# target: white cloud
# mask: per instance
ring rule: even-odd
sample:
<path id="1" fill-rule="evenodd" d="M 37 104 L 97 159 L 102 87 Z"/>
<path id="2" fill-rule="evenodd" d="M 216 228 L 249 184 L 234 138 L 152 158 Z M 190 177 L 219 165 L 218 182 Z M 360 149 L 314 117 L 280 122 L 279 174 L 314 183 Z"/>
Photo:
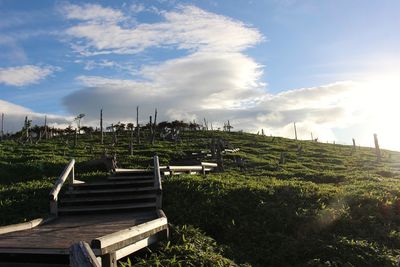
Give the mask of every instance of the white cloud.
<path id="1" fill-rule="evenodd" d="M 22 66 L 5 68 L 0 68 L 0 83 L 13 86 L 24 86 L 37 83 L 41 80 L 44 79 L 55 71 L 59 70 L 59 68 L 51 66 L 41 67 L 33 65 L 26 65 Z"/>
<path id="2" fill-rule="evenodd" d="M 84 4 L 80 6 L 72 4 L 65 4 L 60 7 L 60 11 L 66 18 L 71 19 L 96 22 L 100 23 L 109 22 L 107 23 L 117 22 L 123 20 L 124 16 L 122 12 L 111 8 L 106 8 L 96 4 Z"/>
<path id="3" fill-rule="evenodd" d="M 145 11 L 146 9 L 146 7 L 142 4 L 137 4 L 135 3 L 130 6 L 130 10 L 135 13 L 139 13 Z"/>
<path id="4" fill-rule="evenodd" d="M 73 117 L 65 117 L 56 115 L 39 113 L 35 112 L 28 108 L 5 101 L 0 99 L 0 113 L 4 113 L 4 126 L 5 132 L 10 132 L 10 133 L 21 130 L 23 126 L 25 117 L 26 115 L 32 121 L 32 125 L 44 125 L 44 117 L 47 116 L 47 121 L 49 126 L 60 127 L 64 127 L 68 125 L 72 121 Z"/>
<path id="5" fill-rule="evenodd" d="M 186 49 L 192 51 L 220 51 L 227 52 L 240 51 L 254 45 L 263 40 L 263 37 L 259 31 L 239 21 L 223 16 L 208 12 L 194 6 L 181 6 L 171 11 L 165 11 L 161 13 L 164 21 L 156 23 L 143 23 L 132 26 L 123 25 L 123 15 L 117 10 L 109 8 L 104 8 L 98 5 L 67 5 L 62 9 L 68 19 L 80 19 L 80 22 L 66 30 L 66 34 L 74 39 L 73 47 L 75 51 L 84 55 L 111 53 L 118 53 L 122 54 L 137 53 L 151 47 L 175 47 L 179 49 Z M 115 19 L 111 20 L 109 14 L 116 13 Z"/>

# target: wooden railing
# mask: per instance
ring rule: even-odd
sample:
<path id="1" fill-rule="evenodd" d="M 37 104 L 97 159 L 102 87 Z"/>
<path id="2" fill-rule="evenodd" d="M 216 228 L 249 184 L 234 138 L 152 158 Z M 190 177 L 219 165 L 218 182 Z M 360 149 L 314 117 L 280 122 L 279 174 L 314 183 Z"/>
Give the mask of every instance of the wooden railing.
<path id="1" fill-rule="evenodd" d="M 101 267 L 101 265 L 94 254 L 94 253 L 89 244 L 83 241 L 73 244 L 70 248 L 70 255 L 69 253 L 70 265 L 72 267 Z"/>
<path id="2" fill-rule="evenodd" d="M 186 166 L 166 166 L 162 168 L 164 175 L 177 175 L 185 173 L 190 174 L 198 174 L 200 173 L 204 175 L 208 172 L 212 171 L 213 170 L 218 167 L 218 164 L 216 163 L 201 162 L 201 164 L 200 165 Z"/>
<path id="3" fill-rule="evenodd" d="M 70 184 L 73 184 L 75 179 L 74 169 L 75 161 L 73 158 L 66 167 L 60 176 L 56 181 L 54 186 L 49 195 L 50 199 L 50 213 L 55 216 L 59 215 L 58 214 L 58 195 L 63 185 L 69 176 L 69 180 Z"/>
<path id="4" fill-rule="evenodd" d="M 154 156 L 154 172 L 155 182 L 155 186 L 157 190 L 156 207 L 157 209 L 161 209 L 162 207 L 162 186 L 160 169 L 158 156 Z"/>

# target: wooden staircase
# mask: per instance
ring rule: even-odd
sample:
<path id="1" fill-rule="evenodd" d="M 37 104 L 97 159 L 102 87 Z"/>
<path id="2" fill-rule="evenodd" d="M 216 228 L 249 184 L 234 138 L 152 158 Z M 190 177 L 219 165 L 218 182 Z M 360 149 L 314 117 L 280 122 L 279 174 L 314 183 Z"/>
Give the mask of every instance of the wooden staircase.
<path id="1" fill-rule="evenodd" d="M 160 240 L 168 237 L 168 224 L 166 216 L 161 209 L 162 197 L 161 175 L 157 156 L 154 156 L 154 170 L 134 169 L 115 169 L 113 173 L 103 181 L 88 183 L 75 180 L 73 159 L 59 178 L 50 194 L 50 219 L 38 222 L 0 227 L 0 266 L 27 266 L 31 265 L 30 259 L 35 258 L 35 263 L 31 266 L 60 266 L 67 263 L 64 258 L 69 255 L 69 266 L 116 266 L 117 260 Z M 65 191 L 60 190 L 63 185 L 68 180 L 69 184 Z M 58 263 L 57 256 L 63 260 Z M 46 261 L 50 258 L 55 258 L 50 262 Z"/>
<path id="2" fill-rule="evenodd" d="M 155 184 L 154 177 L 129 181 L 116 181 L 112 180 L 103 182 L 76 184 L 71 185 L 69 188 L 59 200 L 60 205 L 58 211 L 60 215 L 81 214 L 86 214 L 89 212 L 104 212 L 127 211 L 137 212 L 148 211 L 156 211 L 156 207 L 157 189 L 155 189 Z"/>

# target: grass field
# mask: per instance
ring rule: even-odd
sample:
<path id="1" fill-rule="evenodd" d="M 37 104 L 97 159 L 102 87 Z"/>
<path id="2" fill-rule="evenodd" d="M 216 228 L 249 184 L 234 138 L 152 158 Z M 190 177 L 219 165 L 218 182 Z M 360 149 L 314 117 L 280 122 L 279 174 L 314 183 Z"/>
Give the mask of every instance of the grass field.
<path id="1" fill-rule="evenodd" d="M 103 171 L 86 168 L 79 162 L 100 157 L 103 152 L 116 153 L 120 167 L 150 167 L 154 153 L 159 155 L 161 165 L 185 157 L 186 152 L 207 149 L 212 137 L 218 137 L 227 141 L 234 147 L 240 148 L 240 152 L 224 157 L 226 172 L 211 174 L 205 177 L 193 175 L 174 176 L 163 181 L 163 208 L 171 224 L 171 240 L 138 256 L 120 263 L 126 266 L 230 266 L 240 265 L 263 266 L 395 266 L 400 252 L 400 184 L 400 152 L 383 151 L 383 161 L 378 163 L 373 149 L 293 140 L 242 133 L 208 131 L 182 132 L 182 142 L 156 141 L 154 146 L 147 142 L 134 145 L 133 156 L 129 156 L 128 139 L 121 134 L 118 145 L 112 146 L 110 136 L 106 137 L 106 145 L 100 145 L 98 136 L 81 135 L 75 147 L 71 138 L 59 137 L 36 144 L 20 144 L 13 141 L 0 142 L 0 225 L 20 222 L 48 215 L 48 192 L 70 158 L 77 159 L 77 177 L 84 180 L 97 179 L 107 174 Z M 244 158 L 247 170 L 241 172 L 234 162 L 234 156 Z M 280 163 L 281 153 L 285 154 L 286 163 Z"/>

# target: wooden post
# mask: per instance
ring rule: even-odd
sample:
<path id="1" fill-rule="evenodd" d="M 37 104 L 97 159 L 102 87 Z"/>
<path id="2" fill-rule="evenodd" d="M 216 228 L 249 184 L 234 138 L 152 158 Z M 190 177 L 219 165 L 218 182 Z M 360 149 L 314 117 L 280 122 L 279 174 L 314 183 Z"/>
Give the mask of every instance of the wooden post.
<path id="1" fill-rule="evenodd" d="M 102 145 L 104 141 L 103 132 L 103 112 L 101 108 L 100 113 L 100 123 L 101 139 L 101 143 Z"/>
<path id="2" fill-rule="evenodd" d="M 75 134 L 74 143 L 74 147 L 78 146 L 77 145 L 77 130 L 75 127 Z"/>
<path id="3" fill-rule="evenodd" d="M 314 141 L 313 134 L 311 131 L 311 141 Z"/>
<path id="4" fill-rule="evenodd" d="M 132 122 L 132 126 L 130 130 L 131 130 L 130 141 L 130 154 L 132 157 L 133 153 L 133 137 L 134 127 Z"/>
<path id="5" fill-rule="evenodd" d="M 297 131 L 296 124 L 294 121 L 294 126 L 295 136 L 295 140 L 297 140 Z"/>
<path id="6" fill-rule="evenodd" d="M 113 252 L 102 256 L 102 262 L 101 266 L 104 267 L 117 267 L 117 265 L 116 252 Z"/>
<path id="7" fill-rule="evenodd" d="M 48 138 L 47 123 L 47 116 L 45 115 L 44 130 L 45 140 L 49 139 Z"/>
<path id="8" fill-rule="evenodd" d="M 379 145 L 378 140 L 377 134 L 374 134 L 374 139 L 376 154 L 378 163 L 379 162 L 381 161 L 381 154 Z"/>
<path id="9" fill-rule="evenodd" d="M 140 133 L 139 118 L 139 106 L 137 106 L 137 115 L 136 120 L 137 124 L 136 129 L 137 127 L 137 143 L 140 144 Z"/>
<path id="10" fill-rule="evenodd" d="M 356 148 L 356 143 L 354 138 L 352 138 L 353 146 L 354 151 Z"/>
<path id="11" fill-rule="evenodd" d="M 153 146 L 154 145 L 156 132 L 157 118 L 157 109 L 155 109 L 154 122 L 152 132 L 152 138 L 151 142 Z"/>
<path id="12" fill-rule="evenodd" d="M 150 114 L 149 119 L 149 124 L 150 138 L 152 137 L 152 129 L 153 131 L 152 122 L 152 117 Z"/>
<path id="13" fill-rule="evenodd" d="M 162 207 L 162 189 L 161 176 L 159 164 L 159 160 L 157 155 L 155 155 L 153 161 L 154 159 L 154 165 L 153 163 L 154 171 L 155 183 L 155 187 L 157 190 L 156 207 L 157 209 L 161 209 Z M 173 175 L 173 173 L 171 170 L 171 175 Z"/>
<path id="14" fill-rule="evenodd" d="M 4 113 L 2 113 L 1 124 L 1 140 L 3 140 L 4 136 Z"/>

